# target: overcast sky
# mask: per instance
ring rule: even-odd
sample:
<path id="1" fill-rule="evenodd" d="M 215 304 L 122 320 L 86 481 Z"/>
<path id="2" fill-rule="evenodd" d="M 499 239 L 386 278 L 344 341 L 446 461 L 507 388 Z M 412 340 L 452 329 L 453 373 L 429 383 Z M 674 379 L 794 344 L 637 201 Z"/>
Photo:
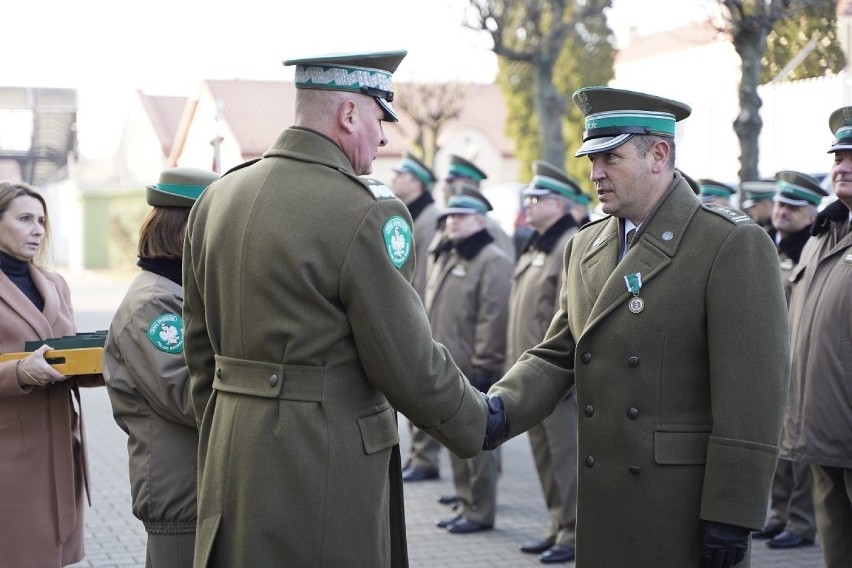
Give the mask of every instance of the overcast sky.
<path id="1" fill-rule="evenodd" d="M 114 149 L 130 92 L 139 88 L 149 94 L 193 96 L 200 81 L 208 79 L 245 79 L 282 80 L 292 78 L 292 69 L 281 66 L 284 59 L 334 52 L 406 49 L 409 53 L 394 78 L 404 81 L 492 81 L 498 67 L 487 35 L 461 27 L 467 0 L 238 0 L 231 2 L 211 2 L 207 0 L 149 0 L 133 3 L 110 0 L 8 0 L 4 9 L 4 56 L 0 71 L 0 82 L 7 86 L 65 87 L 78 89 L 80 149 L 84 156 L 106 155 Z M 614 30 L 623 36 L 631 24 L 644 34 L 700 17 L 706 0 L 616 0 L 609 16 Z"/>

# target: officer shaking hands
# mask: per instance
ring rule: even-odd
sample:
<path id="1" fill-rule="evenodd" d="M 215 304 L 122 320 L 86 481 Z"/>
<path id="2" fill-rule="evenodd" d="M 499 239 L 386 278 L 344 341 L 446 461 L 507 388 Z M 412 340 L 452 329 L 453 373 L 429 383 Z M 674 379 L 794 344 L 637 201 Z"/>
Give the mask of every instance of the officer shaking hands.
<path id="1" fill-rule="evenodd" d="M 775 248 L 766 231 L 741 212 L 700 200 L 675 168 L 675 126 L 692 112 L 686 104 L 647 94 L 601 87 L 580 88 L 572 97 L 586 118 L 583 146 L 575 154 L 591 160 L 591 177 L 606 217 L 583 226 L 564 248 L 563 285 L 556 313 L 542 342 L 527 351 L 488 392 L 490 413 L 485 440 L 486 450 L 541 423 L 573 388 L 577 399 L 579 463 L 575 561 L 584 568 L 634 567 L 720 568 L 749 566 L 750 530 L 762 529 L 776 461 L 790 365 L 785 302 Z"/>

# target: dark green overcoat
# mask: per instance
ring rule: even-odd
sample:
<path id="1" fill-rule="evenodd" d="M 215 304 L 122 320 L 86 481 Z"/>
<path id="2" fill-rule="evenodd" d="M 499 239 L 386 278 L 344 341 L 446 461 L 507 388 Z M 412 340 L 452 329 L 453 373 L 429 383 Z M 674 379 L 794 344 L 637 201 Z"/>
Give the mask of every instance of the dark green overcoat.
<path id="1" fill-rule="evenodd" d="M 487 412 L 482 398 L 455 366 L 445 348 L 434 342 L 422 304 L 410 283 L 416 266 L 410 234 L 412 220 L 406 208 L 383 184 L 356 176 L 341 149 L 328 138 L 307 129 L 289 128 L 259 161 L 227 174 L 205 191 L 191 212 L 184 256 L 185 351 L 192 384 L 193 402 L 200 424 L 198 526 L 195 567 L 407 567 L 396 409 L 459 456 L 471 457 L 481 450 Z"/>
<path id="2" fill-rule="evenodd" d="M 619 220 L 610 216 L 585 226 L 569 241 L 564 254 L 564 280 L 559 309 L 543 342 L 527 352 L 491 391 L 503 396 L 514 436 L 542 421 L 564 398 L 566 392 L 575 385 L 578 404 L 579 485 L 576 542 L 576 568 L 653 567 L 698 568 L 701 518 L 756 529 L 762 528 L 775 466 L 789 371 L 789 354 L 785 304 L 775 247 L 765 231 L 740 212 L 700 203 L 684 180 L 677 175 L 672 188 L 641 228 L 629 252 L 619 264 Z M 643 310 L 631 312 L 625 275 L 641 273 Z"/>

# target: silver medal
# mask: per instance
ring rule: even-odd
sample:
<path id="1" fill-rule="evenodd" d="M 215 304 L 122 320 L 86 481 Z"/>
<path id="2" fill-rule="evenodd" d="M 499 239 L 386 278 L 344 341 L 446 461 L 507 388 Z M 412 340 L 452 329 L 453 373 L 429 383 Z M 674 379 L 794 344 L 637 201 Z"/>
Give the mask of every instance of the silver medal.
<path id="1" fill-rule="evenodd" d="M 635 296 L 629 300 L 628 305 L 629 310 L 633 313 L 637 314 L 643 311 L 644 307 L 644 301 L 639 296 Z"/>

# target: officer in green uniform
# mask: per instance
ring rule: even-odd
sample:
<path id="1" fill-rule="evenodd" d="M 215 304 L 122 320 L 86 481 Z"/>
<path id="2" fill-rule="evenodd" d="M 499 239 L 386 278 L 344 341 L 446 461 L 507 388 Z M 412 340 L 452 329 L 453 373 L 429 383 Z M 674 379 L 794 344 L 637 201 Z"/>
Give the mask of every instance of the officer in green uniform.
<path id="1" fill-rule="evenodd" d="M 296 101 L 295 124 L 284 130 L 262 158 L 232 170 L 208 188 L 191 211 L 184 257 L 185 350 L 196 416 L 200 422 L 198 520 L 195 567 L 267 566 L 395 568 L 408 566 L 396 410 L 462 458 L 479 454 L 488 414 L 483 398 L 454 364 L 446 348 L 434 342 L 424 308 L 411 283 L 415 272 L 411 216 L 403 203 L 383 184 L 368 177 L 378 148 L 388 143 L 383 121 L 396 121 L 390 80 L 405 51 L 364 54 L 342 54 L 284 61 L 295 66 Z"/>
<path id="2" fill-rule="evenodd" d="M 769 230 L 772 226 L 771 220 L 774 200 L 776 192 L 776 185 L 774 181 L 765 180 L 743 181 L 740 187 L 742 200 L 740 204 L 740 209 L 752 218 L 757 224 L 761 225 L 764 229 Z"/>
<path id="3" fill-rule="evenodd" d="M 790 365 L 785 302 L 775 249 L 766 232 L 740 211 L 701 202 L 675 168 L 675 125 L 692 112 L 686 104 L 647 94 L 592 86 L 575 92 L 574 101 L 586 117 L 584 142 L 577 154 L 591 160 L 591 176 L 606 217 L 583 226 L 566 246 L 559 306 L 543 341 L 526 353 L 490 391 L 486 450 L 541 423 L 574 387 L 579 411 L 578 435 L 579 461 L 575 562 L 583 568 L 633 567 L 724 568 L 749 566 L 750 531 L 762 528 L 776 460 Z"/>

